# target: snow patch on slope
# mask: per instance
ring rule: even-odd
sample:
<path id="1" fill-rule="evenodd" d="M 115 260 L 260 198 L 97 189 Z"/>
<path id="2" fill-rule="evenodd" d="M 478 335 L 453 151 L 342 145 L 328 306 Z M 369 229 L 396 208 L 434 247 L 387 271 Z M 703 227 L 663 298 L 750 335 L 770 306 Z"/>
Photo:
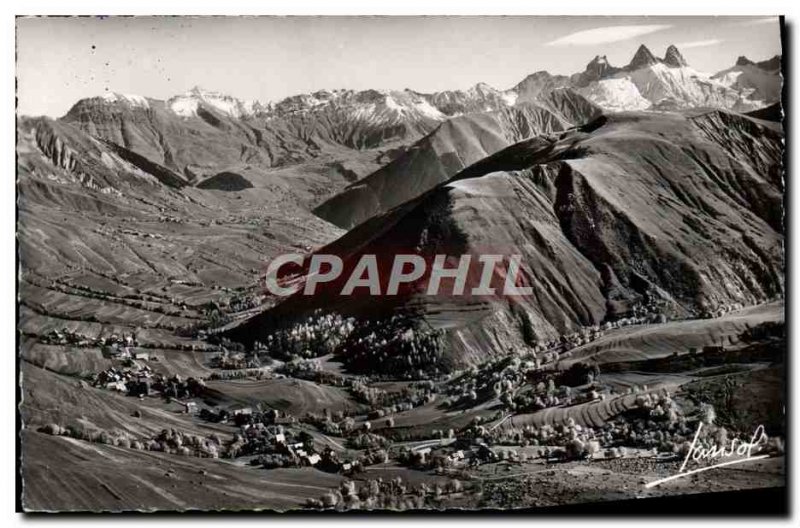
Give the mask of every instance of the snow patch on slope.
<path id="1" fill-rule="evenodd" d="M 663 64 L 657 64 L 620 75 L 629 79 L 636 86 L 643 97 L 656 104 L 671 100 L 678 107 L 692 106 L 699 107 L 706 106 L 730 108 L 734 107 L 739 98 L 739 94 L 717 82 L 712 80 L 709 75 L 698 71 L 690 67 L 669 67 Z"/>
<path id="2" fill-rule="evenodd" d="M 423 99 L 419 99 L 413 103 L 412 108 L 419 114 L 429 118 L 439 120 L 443 120 L 447 118 L 445 115 L 427 101 Z"/>
<path id="3" fill-rule="evenodd" d="M 168 104 L 171 110 L 176 114 L 183 117 L 192 117 L 197 115 L 197 110 L 199 105 L 199 101 L 193 98 L 181 96 L 177 96 L 168 100 Z"/>
<path id="4" fill-rule="evenodd" d="M 501 92 L 500 95 L 505 104 L 509 106 L 515 105 L 519 95 L 515 90 L 511 89 L 506 91 Z"/>
<path id="5" fill-rule="evenodd" d="M 107 103 L 115 103 L 122 102 L 134 107 L 149 108 L 149 103 L 145 97 L 139 95 L 129 94 L 124 94 L 113 92 L 103 94 L 100 98 Z"/>
<path id="6" fill-rule="evenodd" d="M 199 106 L 203 104 L 233 118 L 240 118 L 252 116 L 262 109 L 262 105 L 256 101 L 244 101 L 218 92 L 208 91 L 196 87 L 182 95 L 176 96 L 167 101 L 169 108 L 176 114 L 183 117 L 196 117 Z"/>
<path id="7" fill-rule="evenodd" d="M 754 65 L 737 65 L 711 76 L 713 80 L 729 88 L 740 92 L 743 97 L 755 101 L 759 100 L 776 101 L 781 98 L 782 77 L 774 72 L 766 71 Z"/>
<path id="8" fill-rule="evenodd" d="M 620 111 L 645 110 L 651 106 L 651 102 L 643 97 L 636 85 L 629 78 L 613 78 L 597 81 L 592 83 L 588 86 L 579 90 L 580 93 L 596 104 L 605 109 L 612 111 Z"/>

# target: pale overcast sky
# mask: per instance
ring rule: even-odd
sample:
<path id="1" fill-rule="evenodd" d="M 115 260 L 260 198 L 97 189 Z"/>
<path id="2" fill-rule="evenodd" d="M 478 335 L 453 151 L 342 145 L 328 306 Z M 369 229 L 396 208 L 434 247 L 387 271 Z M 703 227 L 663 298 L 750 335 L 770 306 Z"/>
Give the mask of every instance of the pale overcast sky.
<path id="1" fill-rule="evenodd" d="M 448 89 L 465 89 L 481 81 L 503 90 L 513 86 L 528 74 L 541 70 L 562 74 L 578 73 L 596 54 L 606 55 L 612 64 L 622 66 L 628 63 L 639 44 L 644 43 L 659 57 L 672 42 L 678 46 L 692 67 L 712 73 L 731 66 L 740 54 L 759 61 L 781 52 L 778 17 L 242 17 L 199 18 L 181 17 L 21 18 L 17 20 L 18 107 L 20 114 L 62 116 L 78 99 L 113 91 L 164 99 L 197 85 L 245 99 L 272 100 L 325 88 L 380 89 L 411 89 L 427 92 Z"/>

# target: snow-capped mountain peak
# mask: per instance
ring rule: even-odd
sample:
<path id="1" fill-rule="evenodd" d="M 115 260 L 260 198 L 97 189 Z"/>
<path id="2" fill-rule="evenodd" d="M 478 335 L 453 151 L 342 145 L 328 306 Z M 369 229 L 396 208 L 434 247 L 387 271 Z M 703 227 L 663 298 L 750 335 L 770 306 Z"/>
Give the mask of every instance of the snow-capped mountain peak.
<path id="1" fill-rule="evenodd" d="M 264 109 L 263 105 L 256 101 L 244 101 L 219 92 L 206 90 L 196 85 L 184 94 L 170 98 L 167 102 L 168 107 L 176 114 L 185 117 L 191 117 L 196 116 L 200 105 L 204 104 L 230 117 L 239 118 L 251 116 Z"/>
<path id="2" fill-rule="evenodd" d="M 432 105 L 423 97 L 416 93 L 409 90 L 405 90 L 402 92 L 391 92 L 386 94 L 385 103 L 388 108 L 395 111 L 401 116 L 410 115 L 437 120 L 442 120 L 446 118 L 444 114 Z"/>
<path id="3" fill-rule="evenodd" d="M 484 96 L 488 94 L 496 94 L 500 92 L 493 87 L 486 83 L 482 82 L 479 82 L 476 84 L 467 91 L 469 94 L 479 96 Z"/>
<path id="4" fill-rule="evenodd" d="M 421 126 L 426 130 L 430 129 L 430 121 L 441 121 L 448 117 L 428 101 L 425 96 L 408 89 L 395 91 L 370 89 L 361 91 L 346 89 L 324 90 L 288 97 L 274 104 L 264 115 L 268 120 L 285 119 L 291 120 L 306 116 L 324 116 L 325 122 L 350 123 L 354 126 L 378 126 L 407 124 L 414 127 L 422 123 L 428 123 Z"/>
<path id="5" fill-rule="evenodd" d="M 573 77 L 575 85 L 583 95 L 602 107 L 612 111 L 629 110 L 667 110 L 692 107 L 715 107 L 746 111 L 762 106 L 779 98 L 780 79 L 770 71 L 760 69 L 759 65 L 740 57 L 737 66 L 714 76 L 696 70 L 688 66 L 687 62 L 675 45 L 669 45 L 663 59 L 657 57 L 645 46 L 641 44 L 628 65 L 622 69 L 612 68 L 603 57 L 598 56 L 588 64 L 584 72 Z M 763 63 L 767 68 L 778 62 L 771 59 Z"/>
<path id="6" fill-rule="evenodd" d="M 143 96 L 132 94 L 125 94 L 118 92 L 106 92 L 100 95 L 84 98 L 79 100 L 71 107 L 65 116 L 73 116 L 84 115 L 88 116 L 105 114 L 114 115 L 125 113 L 147 111 L 151 108 L 151 100 Z"/>
<path id="7" fill-rule="evenodd" d="M 776 56 L 770 59 L 759 62 L 752 61 L 741 55 L 733 67 L 721 71 L 710 77 L 713 81 L 737 92 L 745 99 L 752 102 L 753 106 L 766 106 L 772 102 L 779 101 L 781 97 L 782 81 L 780 74 L 780 56 Z"/>
<path id="8" fill-rule="evenodd" d="M 663 58 L 656 57 L 646 45 L 640 45 L 627 66 L 615 68 L 604 54 L 596 54 L 582 72 L 569 76 L 540 71 L 529 75 L 509 90 L 499 90 L 484 82 L 479 82 L 466 89 L 424 93 L 411 90 L 360 90 L 344 89 L 322 90 L 290 96 L 274 103 L 262 104 L 255 101 L 246 101 L 218 92 L 195 86 L 183 94 L 169 98 L 165 103 L 135 95 L 110 93 L 80 101 L 71 112 L 74 117 L 81 113 L 110 112 L 114 113 L 153 108 L 157 110 L 163 108 L 177 116 L 187 118 L 195 117 L 204 110 L 234 119 L 288 120 L 303 127 L 318 119 L 345 127 L 377 127 L 402 125 L 418 132 L 426 132 L 439 121 L 463 114 L 492 111 L 538 100 L 555 89 L 570 88 L 607 110 L 665 110 L 694 107 L 717 107 L 745 111 L 768 105 L 780 99 L 782 80 L 780 74 L 780 55 L 757 63 L 741 55 L 734 66 L 712 76 L 689 67 L 686 60 L 675 45 L 668 46 Z"/>
<path id="9" fill-rule="evenodd" d="M 116 92 L 107 92 L 96 98 L 102 100 L 103 103 L 112 104 L 122 103 L 132 107 L 149 108 L 149 103 L 146 97 L 133 94 L 124 94 Z"/>

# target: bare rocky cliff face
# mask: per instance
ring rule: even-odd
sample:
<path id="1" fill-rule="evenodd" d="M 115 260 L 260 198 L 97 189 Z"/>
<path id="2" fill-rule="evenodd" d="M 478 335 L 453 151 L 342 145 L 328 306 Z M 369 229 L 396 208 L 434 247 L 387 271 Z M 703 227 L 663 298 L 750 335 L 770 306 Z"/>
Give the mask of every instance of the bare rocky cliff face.
<path id="1" fill-rule="evenodd" d="M 667 49 L 663 62 L 669 66 L 674 67 L 683 67 L 688 66 L 688 63 L 676 46 L 670 45 Z"/>

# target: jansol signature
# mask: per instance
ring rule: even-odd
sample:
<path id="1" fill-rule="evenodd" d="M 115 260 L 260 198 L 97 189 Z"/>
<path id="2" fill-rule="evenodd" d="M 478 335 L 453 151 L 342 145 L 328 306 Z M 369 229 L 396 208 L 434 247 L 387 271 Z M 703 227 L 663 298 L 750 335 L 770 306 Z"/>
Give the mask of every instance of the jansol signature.
<path id="1" fill-rule="evenodd" d="M 699 436 L 703 425 L 701 421 L 678 473 L 668 477 L 645 484 L 646 489 L 667 482 L 712 469 L 768 458 L 766 454 L 756 455 L 768 441 L 763 425 L 758 425 L 749 442 L 736 438 L 732 439 L 728 445 L 711 444 L 710 446 L 704 446 L 698 443 Z M 692 470 L 685 470 L 690 460 L 699 463 L 705 461 L 730 458 L 737 457 L 731 460 L 722 461 L 712 465 L 700 467 Z"/>

